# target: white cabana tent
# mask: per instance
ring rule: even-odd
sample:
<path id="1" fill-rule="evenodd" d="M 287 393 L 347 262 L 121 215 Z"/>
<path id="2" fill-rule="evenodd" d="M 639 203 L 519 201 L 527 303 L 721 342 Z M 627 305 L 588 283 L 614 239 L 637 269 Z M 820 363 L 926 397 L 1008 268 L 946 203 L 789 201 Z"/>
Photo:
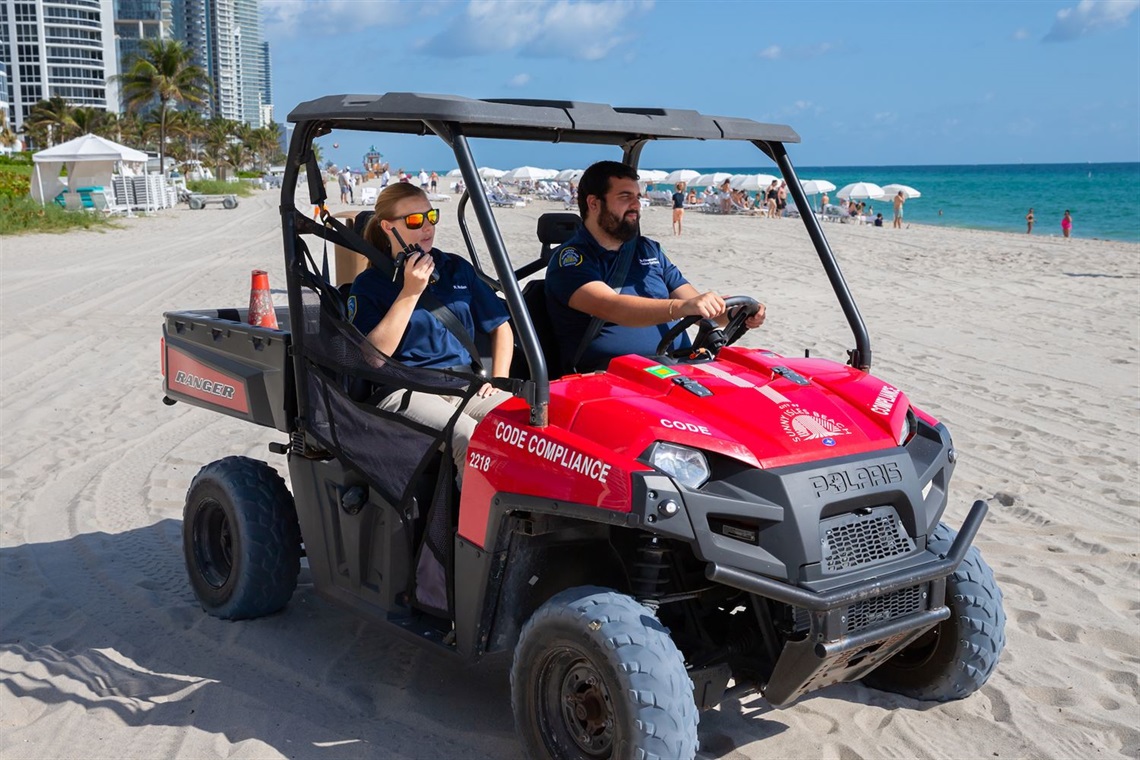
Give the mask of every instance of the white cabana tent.
<path id="1" fill-rule="evenodd" d="M 92 134 L 88 134 L 33 154 L 34 169 L 30 190 L 33 198 L 42 203 L 50 202 L 63 190 L 74 192 L 81 187 L 111 187 L 113 175 L 117 165 L 121 164 L 140 173 L 145 172 L 147 157 L 145 153 Z M 64 166 L 67 171 L 66 181 L 58 175 Z"/>

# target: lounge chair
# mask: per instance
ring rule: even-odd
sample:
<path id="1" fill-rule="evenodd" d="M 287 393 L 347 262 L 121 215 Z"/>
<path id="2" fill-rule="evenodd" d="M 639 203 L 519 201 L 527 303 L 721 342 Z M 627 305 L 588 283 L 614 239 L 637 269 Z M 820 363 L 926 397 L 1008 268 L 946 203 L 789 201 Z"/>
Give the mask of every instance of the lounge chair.
<path id="1" fill-rule="evenodd" d="M 98 191 L 91 192 L 91 199 L 94 210 L 98 211 L 107 215 L 122 214 L 126 216 L 133 216 L 131 207 L 129 205 L 117 204 L 111 192 L 105 189 Z"/>

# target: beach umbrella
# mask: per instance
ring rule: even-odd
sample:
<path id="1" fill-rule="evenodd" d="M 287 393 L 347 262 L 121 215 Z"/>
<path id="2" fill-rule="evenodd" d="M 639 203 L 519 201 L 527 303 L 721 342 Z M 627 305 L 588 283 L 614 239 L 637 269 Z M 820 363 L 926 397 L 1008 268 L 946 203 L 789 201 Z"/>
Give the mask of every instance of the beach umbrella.
<path id="1" fill-rule="evenodd" d="M 462 177 L 462 172 L 460 168 L 455 168 L 447 173 L 446 177 L 455 178 Z"/>
<path id="2" fill-rule="evenodd" d="M 857 182 L 845 186 L 838 191 L 837 197 L 848 200 L 860 200 L 881 199 L 883 196 L 883 188 L 875 184 L 867 182 Z"/>
<path id="3" fill-rule="evenodd" d="M 480 176 L 484 179 L 498 179 L 505 175 L 506 171 L 488 167 L 481 167 L 478 171 Z"/>
<path id="4" fill-rule="evenodd" d="M 758 191 L 762 189 L 766 189 L 773 181 L 780 179 L 772 175 L 764 174 L 750 174 L 748 175 L 734 175 L 731 179 L 731 187 L 738 190 L 749 191 Z"/>
<path id="5" fill-rule="evenodd" d="M 639 180 L 642 182 L 647 182 L 656 183 L 665 181 L 669 175 L 669 173 L 662 170 L 640 169 L 638 171 Z"/>
<path id="6" fill-rule="evenodd" d="M 901 191 L 906 199 L 920 198 L 921 194 L 918 190 L 912 187 L 900 184 L 889 184 L 882 187 L 884 198 L 889 199 L 894 197 Z"/>
<path id="7" fill-rule="evenodd" d="M 815 195 L 834 191 L 836 187 L 834 184 L 826 180 L 814 179 L 816 180 L 806 180 L 801 182 L 801 186 L 806 195 Z"/>
<path id="8" fill-rule="evenodd" d="M 699 172 L 688 169 L 682 169 L 673 171 L 666 175 L 663 181 L 674 185 L 679 182 L 684 182 L 687 184 L 692 184 L 694 180 L 700 176 Z"/>
<path id="9" fill-rule="evenodd" d="M 574 181 L 578 180 L 585 171 L 581 169 L 565 169 L 560 171 L 555 175 L 554 179 L 561 182 Z"/>
<path id="10" fill-rule="evenodd" d="M 703 187 L 713 186 L 718 187 L 726 180 L 731 180 L 732 175 L 726 172 L 714 172 L 716 173 L 702 174 L 688 184 Z"/>
<path id="11" fill-rule="evenodd" d="M 523 166 L 510 170 L 500 178 L 504 182 L 536 181 L 549 178 L 556 175 L 558 171 L 538 168 L 530 166 Z"/>

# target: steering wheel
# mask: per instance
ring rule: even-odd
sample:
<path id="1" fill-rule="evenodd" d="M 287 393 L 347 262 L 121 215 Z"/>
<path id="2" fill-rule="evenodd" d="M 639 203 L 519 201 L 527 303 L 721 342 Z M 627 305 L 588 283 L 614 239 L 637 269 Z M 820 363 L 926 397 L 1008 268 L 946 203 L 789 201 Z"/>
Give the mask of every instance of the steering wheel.
<path id="1" fill-rule="evenodd" d="M 747 332 L 746 320 L 758 312 L 761 304 L 751 296 L 732 296 L 724 299 L 728 322 L 723 328 L 713 320 L 695 315 L 685 317 L 678 321 L 662 338 L 656 349 L 655 355 L 670 358 L 681 358 L 691 354 L 706 352 L 714 359 L 723 347 L 734 343 Z M 697 322 L 701 323 L 691 349 L 670 349 L 671 344 L 682 333 Z"/>

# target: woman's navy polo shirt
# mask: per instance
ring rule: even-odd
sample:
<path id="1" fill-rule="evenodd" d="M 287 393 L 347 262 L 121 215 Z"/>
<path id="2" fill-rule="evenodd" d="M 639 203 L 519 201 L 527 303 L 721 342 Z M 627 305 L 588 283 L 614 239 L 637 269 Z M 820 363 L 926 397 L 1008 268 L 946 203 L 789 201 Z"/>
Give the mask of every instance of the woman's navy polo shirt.
<path id="1" fill-rule="evenodd" d="M 486 284 L 480 280 L 470 263 L 452 254 L 433 249 L 439 280 L 425 289 L 452 311 L 473 338 L 477 329 L 486 334 L 508 320 L 508 314 L 502 302 Z M 472 358 L 459 340 L 427 309 L 417 302 L 404 334 L 392 358 L 408 366 L 431 368 L 448 368 L 472 364 Z M 359 274 L 353 283 L 348 305 L 348 317 L 365 336 L 377 326 L 402 290 L 402 275 L 395 283 L 378 269 L 370 267 Z"/>
<path id="2" fill-rule="evenodd" d="M 567 372 L 592 316 L 568 306 L 569 299 L 582 286 L 592 281 L 608 282 L 618 262 L 619 252 L 605 250 L 583 226 L 567 243 L 554 252 L 549 263 L 545 283 L 545 295 L 563 363 L 563 370 Z M 620 294 L 667 300 L 673 291 L 688 282 L 664 253 L 658 243 L 640 236 Z M 628 327 L 606 322 L 577 365 L 582 372 L 605 367 L 612 358 L 628 354 L 653 355 L 662 337 L 675 322 L 643 327 Z M 688 346 L 688 338 L 682 334 L 673 347 Z"/>

